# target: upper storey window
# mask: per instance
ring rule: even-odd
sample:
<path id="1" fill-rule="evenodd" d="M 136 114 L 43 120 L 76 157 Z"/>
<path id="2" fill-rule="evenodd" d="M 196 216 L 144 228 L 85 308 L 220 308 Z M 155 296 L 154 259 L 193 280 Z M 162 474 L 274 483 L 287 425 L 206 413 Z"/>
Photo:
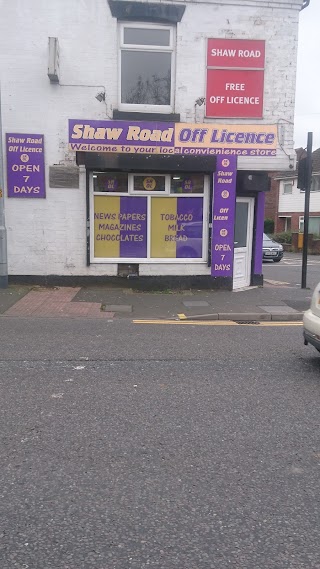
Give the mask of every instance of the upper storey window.
<path id="1" fill-rule="evenodd" d="M 174 28 L 167 26 L 147 24 L 126 23 L 120 25 L 120 79 L 119 108 L 128 111 L 153 112 L 173 112 L 173 72 L 174 40 Z"/>

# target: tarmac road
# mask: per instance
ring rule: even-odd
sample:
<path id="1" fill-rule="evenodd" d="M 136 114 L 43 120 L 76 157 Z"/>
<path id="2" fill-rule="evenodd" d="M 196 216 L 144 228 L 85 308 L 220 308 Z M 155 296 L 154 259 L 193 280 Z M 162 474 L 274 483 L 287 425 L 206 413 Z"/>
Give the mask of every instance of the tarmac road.
<path id="1" fill-rule="evenodd" d="M 111 322 L 76 319 L 6 319 L 0 321 L 1 448 L 0 565 L 1 569 L 218 569 L 302 569 L 319 568 L 320 422 L 320 359 L 315 349 L 303 346 L 301 325 L 289 325 L 279 327 L 234 326 L 134 325 L 128 319 Z"/>
<path id="2" fill-rule="evenodd" d="M 263 268 L 264 279 L 270 279 L 274 280 L 285 281 L 292 285 L 301 286 L 302 260 L 302 255 L 293 253 L 285 253 L 283 258 L 279 263 L 275 263 L 272 261 L 264 261 Z M 313 290 L 320 280 L 320 256 L 316 255 L 308 255 L 307 276 L 307 286 Z"/>

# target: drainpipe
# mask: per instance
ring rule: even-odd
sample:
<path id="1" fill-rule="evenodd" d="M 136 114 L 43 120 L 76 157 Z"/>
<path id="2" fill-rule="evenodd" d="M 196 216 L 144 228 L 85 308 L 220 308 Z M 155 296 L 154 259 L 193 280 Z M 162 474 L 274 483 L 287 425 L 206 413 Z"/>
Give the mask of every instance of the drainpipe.
<path id="1" fill-rule="evenodd" d="M 4 205 L 4 185 L 3 162 L 2 135 L 1 112 L 1 85 L 0 88 L 0 288 L 8 288 L 8 274 L 7 251 L 7 237 L 5 224 Z"/>
<path id="2" fill-rule="evenodd" d="M 302 6 L 300 10 L 301 11 L 308 7 L 310 3 L 310 0 L 303 0 L 303 2 Z"/>

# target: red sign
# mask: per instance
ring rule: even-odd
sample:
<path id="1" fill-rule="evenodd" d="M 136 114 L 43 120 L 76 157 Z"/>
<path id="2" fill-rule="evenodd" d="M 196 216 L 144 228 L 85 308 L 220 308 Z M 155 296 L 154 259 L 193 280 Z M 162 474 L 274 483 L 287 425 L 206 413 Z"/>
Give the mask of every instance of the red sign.
<path id="1" fill-rule="evenodd" d="M 207 117 L 214 117 L 261 118 L 263 113 L 263 95 L 264 71 L 253 71 L 221 69 L 207 69 L 207 76 L 206 113 Z"/>
<path id="2" fill-rule="evenodd" d="M 264 71 L 265 49 L 265 41 L 259 40 L 208 39 L 207 66 L 206 117 L 233 118 L 262 118 L 263 112 Z"/>
<path id="3" fill-rule="evenodd" d="M 208 39 L 207 63 L 207 67 L 234 68 L 243 68 L 247 69 L 251 68 L 260 69 L 264 69 L 265 53 L 265 41 L 261 40 L 255 40 L 219 39 Z"/>

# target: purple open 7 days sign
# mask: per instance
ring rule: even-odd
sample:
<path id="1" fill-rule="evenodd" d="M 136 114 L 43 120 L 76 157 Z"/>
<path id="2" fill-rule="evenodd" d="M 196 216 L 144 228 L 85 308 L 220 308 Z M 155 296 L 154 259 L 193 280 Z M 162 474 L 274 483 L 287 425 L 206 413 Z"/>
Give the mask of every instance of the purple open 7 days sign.
<path id="1" fill-rule="evenodd" d="M 27 198 L 45 198 L 45 175 L 44 152 L 44 136 L 41 134 L 15 134 L 7 133 L 6 138 L 7 162 L 7 175 L 8 197 Z"/>
<path id="2" fill-rule="evenodd" d="M 211 275 L 214 277 L 227 277 L 232 278 L 233 274 L 234 234 L 235 213 L 236 199 L 236 187 L 237 157 L 221 155 L 217 157 L 217 165 L 214 177 L 213 223 L 212 226 L 212 258 Z"/>

